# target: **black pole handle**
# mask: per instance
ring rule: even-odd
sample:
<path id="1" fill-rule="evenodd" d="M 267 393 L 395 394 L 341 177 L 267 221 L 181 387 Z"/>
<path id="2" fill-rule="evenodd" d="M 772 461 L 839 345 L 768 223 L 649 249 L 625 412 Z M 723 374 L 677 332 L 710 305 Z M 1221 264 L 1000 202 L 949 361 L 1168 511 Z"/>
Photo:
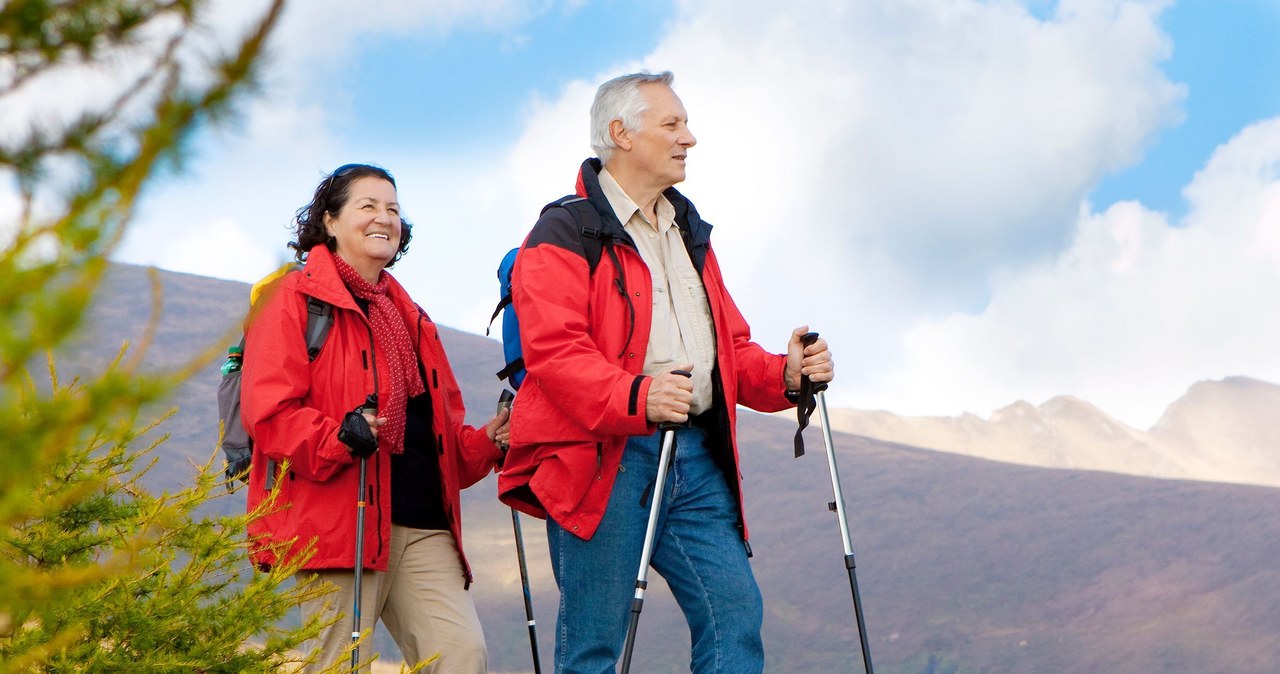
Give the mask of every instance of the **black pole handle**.
<path id="1" fill-rule="evenodd" d="M 686 426 L 688 422 L 681 423 L 666 421 L 668 422 L 661 422 L 658 426 L 660 432 L 663 432 L 680 428 Z M 688 378 L 692 378 L 692 373 L 689 371 L 683 370 L 672 370 L 670 373 Z"/>
<path id="2" fill-rule="evenodd" d="M 509 389 L 504 388 L 500 394 L 497 405 L 496 414 L 500 414 L 505 409 L 510 410 L 515 394 Z M 505 453 L 509 448 L 508 443 L 498 443 L 499 448 Z"/>
<path id="3" fill-rule="evenodd" d="M 827 386 L 826 382 L 813 383 L 808 376 L 801 374 L 801 391 L 815 393 L 826 390 Z M 800 339 L 803 347 L 806 348 L 814 344 L 819 337 L 819 333 L 811 331 L 804 334 Z"/>
<path id="4" fill-rule="evenodd" d="M 803 439 L 803 431 L 808 425 L 811 414 L 816 408 L 816 394 L 826 388 L 826 382 L 813 383 L 808 375 L 801 374 L 801 380 L 796 402 L 798 428 L 793 440 L 794 450 L 794 456 L 798 458 L 804 455 L 805 451 Z M 807 332 L 799 337 L 803 348 L 813 345 L 820 335 L 816 332 Z"/>

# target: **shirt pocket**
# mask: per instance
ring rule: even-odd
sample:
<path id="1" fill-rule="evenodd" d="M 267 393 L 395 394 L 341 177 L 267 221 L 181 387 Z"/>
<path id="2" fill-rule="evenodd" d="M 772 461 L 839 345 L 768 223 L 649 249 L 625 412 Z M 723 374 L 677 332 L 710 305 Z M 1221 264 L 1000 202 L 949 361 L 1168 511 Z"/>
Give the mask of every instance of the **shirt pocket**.
<path id="1" fill-rule="evenodd" d="M 678 313 L 684 313 L 687 317 L 686 321 L 691 324 L 683 332 L 691 333 L 685 336 L 686 348 L 692 351 L 688 356 L 701 363 L 706 364 L 714 361 L 715 346 L 710 311 L 705 287 L 700 276 L 696 271 L 679 272 L 677 279 L 679 289 L 672 292 L 678 292 L 681 296 L 676 308 Z"/>

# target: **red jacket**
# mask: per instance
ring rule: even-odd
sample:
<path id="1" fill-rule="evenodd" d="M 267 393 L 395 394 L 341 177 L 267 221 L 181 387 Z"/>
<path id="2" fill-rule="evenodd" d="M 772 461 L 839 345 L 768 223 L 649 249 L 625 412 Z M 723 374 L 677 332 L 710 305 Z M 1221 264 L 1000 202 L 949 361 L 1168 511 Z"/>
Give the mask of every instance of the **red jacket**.
<path id="1" fill-rule="evenodd" d="M 281 484 L 279 509 L 250 526 L 250 535 L 263 538 L 254 545 L 253 560 L 261 564 L 273 564 L 278 557 L 272 543 L 286 544 L 291 555 L 315 540 L 316 552 L 304 567 L 308 569 L 353 568 L 359 471 L 358 463 L 336 437 L 341 419 L 390 375 L 383 354 L 373 348 L 371 327 L 337 274 L 332 253 L 322 245 L 312 249 L 303 270 L 287 274 L 265 298 L 247 330 L 242 379 L 242 420 L 254 443 L 247 504 L 251 511 L 268 495 L 267 474 L 270 467 Z M 433 408 L 433 430 L 440 445 L 441 492 L 468 584 L 472 574 L 462 551 L 459 491 L 486 476 L 501 453 L 483 431 L 463 424 L 464 404 L 434 324 L 393 278 L 388 292 L 402 315 L 424 370 Z M 390 458 L 385 446 L 368 459 L 364 567 L 385 571 L 391 526 Z M 303 334 L 307 309 L 306 296 L 313 296 L 333 306 L 334 324 L 316 359 L 309 362 Z M 288 473 L 279 473 L 280 462 L 289 461 Z"/>
<path id="2" fill-rule="evenodd" d="M 498 484 L 501 501 L 531 515 L 551 518 L 577 536 L 590 540 L 603 516 L 628 436 L 652 434 L 656 427 L 646 420 L 645 403 L 651 379 L 641 373 L 651 325 L 652 288 L 650 272 L 598 186 L 599 161 L 591 158 L 580 169 L 577 191 L 599 212 L 605 234 L 614 237 L 612 247 L 607 242 L 595 272 L 590 273 L 579 228 L 566 208 L 548 208 L 526 239 L 513 270 L 513 299 L 520 322 L 523 356 L 528 372 L 513 406 L 510 449 Z M 727 482 L 742 503 L 736 439 L 736 412 L 738 403 L 762 411 L 777 411 L 791 406 L 785 396 L 785 356 L 772 354 L 751 341 L 750 330 L 724 286 L 717 260 L 709 245 L 710 225 L 702 221 L 691 203 L 672 188 L 664 193 L 676 208 L 676 219 L 695 267 L 700 271 L 711 309 L 717 345 L 717 371 L 713 377 L 714 406 L 719 432 L 712 437 L 713 451 L 724 452 Z"/>

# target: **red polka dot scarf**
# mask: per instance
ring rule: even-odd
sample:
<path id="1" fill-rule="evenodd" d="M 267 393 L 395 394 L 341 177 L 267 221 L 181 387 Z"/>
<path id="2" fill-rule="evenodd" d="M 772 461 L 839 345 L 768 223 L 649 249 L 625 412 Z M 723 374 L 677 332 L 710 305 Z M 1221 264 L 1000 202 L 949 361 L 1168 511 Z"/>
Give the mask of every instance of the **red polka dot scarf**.
<path id="1" fill-rule="evenodd" d="M 380 381 L 378 416 L 388 419 L 378 432 L 379 445 L 390 450 L 394 454 L 404 453 L 407 400 L 426 391 L 418 370 L 416 357 L 408 330 L 399 312 L 387 293 L 389 283 L 387 274 L 381 271 L 377 285 L 371 285 L 348 263 L 335 254 L 334 258 L 339 276 L 355 297 L 369 301 L 368 318 L 372 328 L 375 347 L 384 357 L 389 366 L 390 381 Z"/>

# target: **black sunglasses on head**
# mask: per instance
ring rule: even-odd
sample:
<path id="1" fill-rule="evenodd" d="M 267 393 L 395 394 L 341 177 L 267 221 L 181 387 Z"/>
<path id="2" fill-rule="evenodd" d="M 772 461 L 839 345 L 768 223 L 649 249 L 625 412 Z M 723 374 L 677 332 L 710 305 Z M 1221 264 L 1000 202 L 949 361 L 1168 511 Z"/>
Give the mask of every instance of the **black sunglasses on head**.
<path id="1" fill-rule="evenodd" d="M 350 163 L 337 167 L 327 178 L 321 192 L 322 196 L 322 203 L 327 204 L 334 179 L 340 178 L 354 170 L 364 168 L 380 172 L 383 170 L 371 165 L 359 163 Z"/>

